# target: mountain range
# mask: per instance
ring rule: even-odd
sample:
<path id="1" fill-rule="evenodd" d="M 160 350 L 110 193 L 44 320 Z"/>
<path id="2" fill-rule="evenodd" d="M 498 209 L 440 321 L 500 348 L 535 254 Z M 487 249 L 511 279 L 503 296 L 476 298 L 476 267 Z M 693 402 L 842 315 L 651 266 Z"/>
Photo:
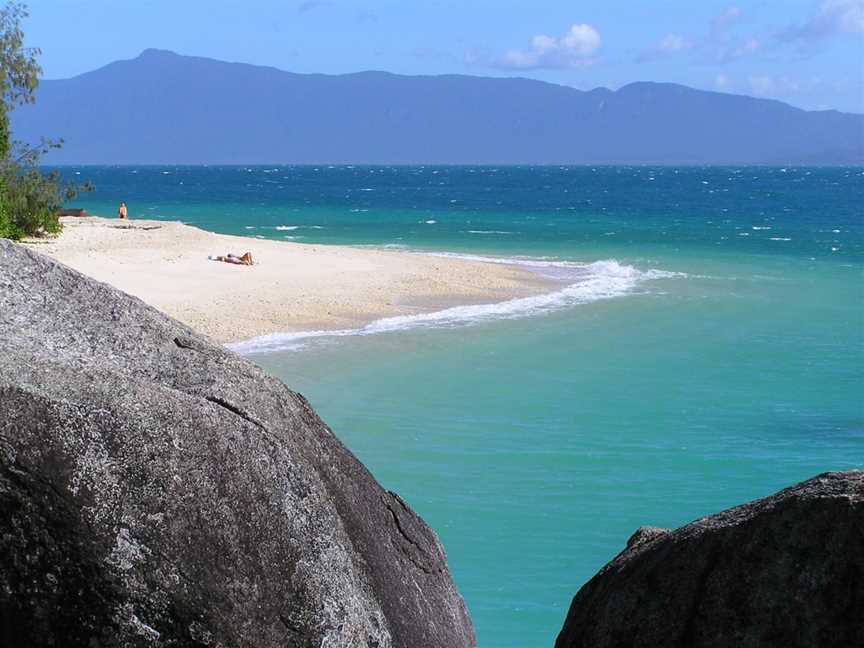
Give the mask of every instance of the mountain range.
<path id="1" fill-rule="evenodd" d="M 381 72 L 363 72 L 343 75 L 299 74 L 268 67 L 226 62 L 150 49 L 133 59 L 119 61 L 69 79 L 42 81 L 35 104 L 18 108 L 12 115 L 15 139 L 32 142 L 44 137 L 65 139 L 65 147 L 48 155 L 46 164 L 252 164 L 260 163 L 487 164 L 864 164 L 864 115 L 825 111 L 805 111 L 774 100 L 704 91 L 669 83 L 635 82 L 614 91 L 602 87 L 589 91 L 523 78 L 488 78 L 462 75 L 404 76 Z"/>

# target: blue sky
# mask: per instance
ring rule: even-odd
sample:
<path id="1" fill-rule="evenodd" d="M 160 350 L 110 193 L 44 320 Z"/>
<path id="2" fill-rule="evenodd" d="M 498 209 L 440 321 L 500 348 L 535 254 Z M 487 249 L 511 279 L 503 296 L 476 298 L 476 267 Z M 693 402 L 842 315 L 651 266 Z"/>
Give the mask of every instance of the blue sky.
<path id="1" fill-rule="evenodd" d="M 614 89 L 636 80 L 672 81 L 695 87 L 779 99 L 804 108 L 864 112 L 864 0 L 754 0 L 747 2 L 703 0 L 604 1 L 598 0 L 170 0 L 31 0 L 25 28 L 28 44 L 41 48 L 45 78 L 64 78 L 94 69 L 115 60 L 133 58 L 150 46 L 185 54 L 267 65 L 297 72 L 340 73 L 374 69 L 406 74 L 457 73 L 496 76 L 525 76 L 586 89 L 604 85 Z"/>

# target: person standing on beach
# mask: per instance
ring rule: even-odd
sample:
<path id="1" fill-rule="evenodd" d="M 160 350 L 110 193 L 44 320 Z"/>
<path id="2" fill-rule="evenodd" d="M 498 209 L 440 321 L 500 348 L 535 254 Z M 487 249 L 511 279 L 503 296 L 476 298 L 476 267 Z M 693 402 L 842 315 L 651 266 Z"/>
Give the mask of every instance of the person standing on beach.
<path id="1" fill-rule="evenodd" d="M 118 217 L 121 219 L 126 219 L 127 217 L 127 208 L 125 202 L 121 202 L 118 209 Z"/>

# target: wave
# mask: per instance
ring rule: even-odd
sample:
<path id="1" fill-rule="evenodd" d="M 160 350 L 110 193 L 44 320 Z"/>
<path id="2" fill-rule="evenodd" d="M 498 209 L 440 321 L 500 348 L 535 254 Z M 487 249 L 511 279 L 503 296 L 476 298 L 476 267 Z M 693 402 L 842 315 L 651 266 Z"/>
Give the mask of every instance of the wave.
<path id="1" fill-rule="evenodd" d="M 605 271 L 613 273 L 632 272 L 638 273 L 644 280 L 667 278 L 682 278 L 692 276 L 686 273 L 652 269 L 641 271 L 630 265 L 623 265 L 614 259 L 591 262 L 562 261 L 555 257 L 516 256 L 512 257 L 497 257 L 466 253 L 442 252 L 417 252 L 423 255 L 459 259 L 478 262 L 520 266 L 529 268 L 541 274 L 547 274 L 544 270 L 552 270 L 565 271 L 579 279 L 585 272 L 598 271 Z M 550 276 L 558 278 L 562 277 L 563 272 L 556 272 Z"/>
<path id="2" fill-rule="evenodd" d="M 249 340 L 227 345 L 233 351 L 247 355 L 280 351 L 299 350 L 313 339 L 371 335 L 422 328 L 453 328 L 495 320 L 522 318 L 551 312 L 574 306 L 632 294 L 639 285 L 651 280 L 686 276 L 685 274 L 652 269 L 643 271 L 629 265 L 624 265 L 613 259 L 584 263 L 530 259 L 497 259 L 490 257 L 436 253 L 440 256 L 448 256 L 544 268 L 566 268 L 568 284 L 558 290 L 538 295 L 485 304 L 458 306 L 427 313 L 389 317 L 376 320 L 362 327 L 348 329 L 307 331 L 294 333 L 279 333 L 261 336 Z"/>
<path id="3" fill-rule="evenodd" d="M 273 229 L 280 231 L 291 231 L 299 229 L 325 229 L 325 226 L 315 225 L 276 225 Z M 248 225 L 246 229 L 250 229 Z"/>
<path id="4" fill-rule="evenodd" d="M 467 233 L 472 234 L 479 234 L 483 235 L 493 234 L 505 235 L 514 234 L 510 231 L 490 230 L 468 230 Z"/>

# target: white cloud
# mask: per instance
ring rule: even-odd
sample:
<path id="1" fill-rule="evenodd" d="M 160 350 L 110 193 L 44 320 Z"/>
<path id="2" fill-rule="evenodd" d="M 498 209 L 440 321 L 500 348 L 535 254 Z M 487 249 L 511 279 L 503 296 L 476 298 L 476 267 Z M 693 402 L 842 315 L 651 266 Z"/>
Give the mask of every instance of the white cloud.
<path id="1" fill-rule="evenodd" d="M 678 52 L 687 49 L 692 45 L 681 36 L 676 34 L 667 34 L 661 41 L 657 48 L 661 51 L 671 53 Z"/>
<path id="2" fill-rule="evenodd" d="M 665 36 L 655 45 L 643 51 L 637 56 L 636 61 L 641 62 L 651 61 L 684 52 L 692 48 L 693 43 L 688 40 L 684 37 L 678 34 L 670 33 Z"/>
<path id="3" fill-rule="evenodd" d="M 328 6 L 330 3 L 326 0 L 307 0 L 298 5 L 297 10 L 298 13 L 303 14 L 313 11 L 319 8 Z"/>
<path id="4" fill-rule="evenodd" d="M 730 6 L 714 17 L 711 23 L 711 32 L 716 36 L 722 35 L 726 32 L 735 24 L 741 20 L 743 14 L 740 8 L 734 6 Z"/>
<path id="5" fill-rule="evenodd" d="M 724 10 L 712 19 L 705 50 L 708 60 L 721 64 L 726 64 L 757 53 L 762 48 L 762 42 L 754 37 L 742 38 L 735 34 L 735 30 L 745 17 L 743 12 L 738 6 L 730 6 Z"/>
<path id="6" fill-rule="evenodd" d="M 694 38 L 675 33 L 669 33 L 653 46 L 639 53 L 635 60 L 639 62 L 651 61 L 683 53 L 690 52 L 704 63 L 725 64 L 756 54 L 763 49 L 763 41 L 753 36 L 742 36 L 736 33 L 740 24 L 746 19 L 743 12 L 738 6 L 729 6 L 712 19 L 705 33 L 700 38 Z"/>
<path id="7" fill-rule="evenodd" d="M 748 77 L 749 94 L 759 97 L 781 97 L 799 94 L 802 90 L 802 86 L 800 82 L 785 76 L 776 77 L 767 75 L 758 75 Z"/>
<path id="8" fill-rule="evenodd" d="M 760 50 L 761 46 L 761 42 L 755 38 L 750 38 L 742 41 L 736 41 L 729 43 L 724 47 L 719 48 L 716 53 L 716 60 L 720 63 L 728 63 L 745 57 L 753 54 Z"/>
<path id="9" fill-rule="evenodd" d="M 596 62 L 594 55 L 599 50 L 601 42 L 600 35 L 591 24 L 573 24 L 564 36 L 558 37 L 543 35 L 537 35 L 532 38 L 529 48 L 520 50 L 509 50 L 501 57 L 485 60 L 474 52 L 466 53 L 466 60 L 470 63 L 484 62 L 493 67 L 509 69 L 561 69 L 587 66 Z"/>
<path id="10" fill-rule="evenodd" d="M 797 77 L 785 75 L 756 74 L 737 80 L 721 73 L 714 78 L 713 88 L 718 91 L 743 94 L 761 98 L 768 98 L 794 102 L 810 109 L 824 109 L 824 99 L 829 96 L 841 96 L 856 92 L 861 93 L 863 88 L 860 80 L 851 80 L 846 78 L 828 79 L 819 76 L 805 77 Z"/>
<path id="11" fill-rule="evenodd" d="M 844 34 L 864 34 L 864 0 L 824 0 L 820 5 L 818 11 L 802 24 L 791 26 L 779 34 L 780 40 L 807 44 Z"/>

